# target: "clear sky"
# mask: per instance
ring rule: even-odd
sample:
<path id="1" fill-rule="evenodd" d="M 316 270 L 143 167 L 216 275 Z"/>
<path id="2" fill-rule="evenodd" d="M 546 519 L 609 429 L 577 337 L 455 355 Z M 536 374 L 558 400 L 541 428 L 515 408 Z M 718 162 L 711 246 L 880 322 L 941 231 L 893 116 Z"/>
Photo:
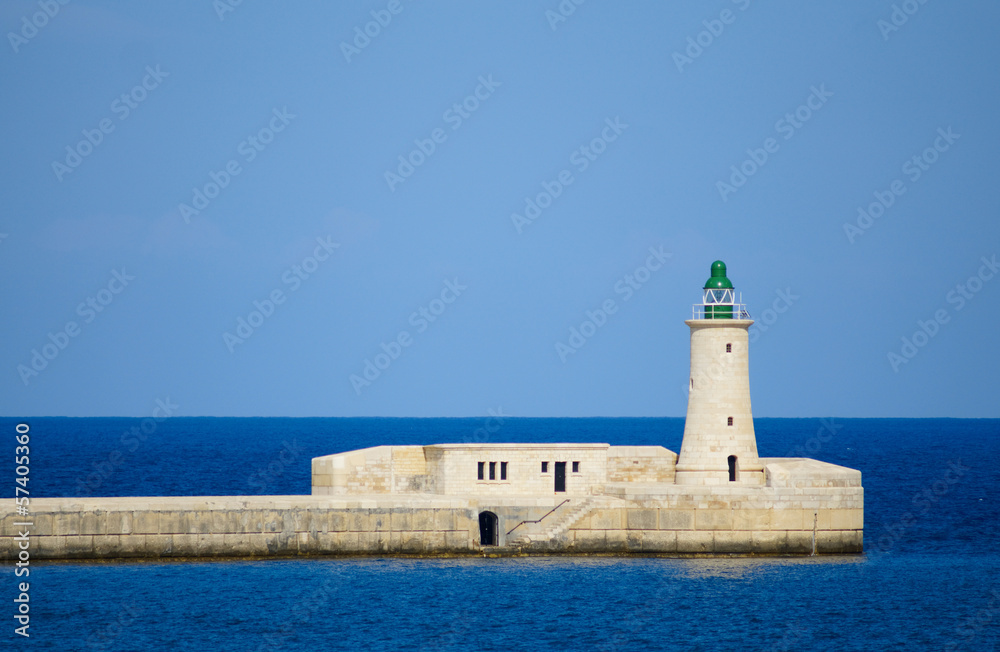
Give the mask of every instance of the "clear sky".
<path id="1" fill-rule="evenodd" d="M 123 3 L 88 0 L 9 0 L 0 5 L 3 152 L 0 257 L 3 306 L 0 411 L 9 415 L 152 415 L 160 402 L 178 415 L 441 416 L 684 416 L 689 368 L 689 317 L 714 260 L 722 259 L 757 324 L 751 334 L 751 386 L 755 416 L 999 417 L 1000 309 L 997 83 L 1000 5 L 919 0 L 640 2 L 230 2 Z"/>

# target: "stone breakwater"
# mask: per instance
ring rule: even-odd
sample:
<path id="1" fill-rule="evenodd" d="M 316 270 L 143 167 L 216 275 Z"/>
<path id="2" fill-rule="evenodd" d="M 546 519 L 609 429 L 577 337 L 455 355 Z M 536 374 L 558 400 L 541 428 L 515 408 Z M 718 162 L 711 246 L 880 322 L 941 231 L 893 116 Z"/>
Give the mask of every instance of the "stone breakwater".
<path id="1" fill-rule="evenodd" d="M 640 486 L 623 484 L 600 496 L 463 498 L 448 496 L 374 496 L 369 499 L 322 496 L 47 498 L 33 500 L 30 517 L 16 516 L 12 498 L 2 501 L 6 515 L 0 523 L 0 559 L 13 563 L 26 547 L 32 561 L 49 559 L 78 560 L 270 557 L 329 555 L 418 555 L 423 556 L 533 554 L 789 555 L 861 553 L 862 549 L 863 495 L 861 487 L 751 489 L 734 487 L 694 490 L 689 487 Z M 483 545 L 482 514 L 495 515 L 496 545 Z"/>

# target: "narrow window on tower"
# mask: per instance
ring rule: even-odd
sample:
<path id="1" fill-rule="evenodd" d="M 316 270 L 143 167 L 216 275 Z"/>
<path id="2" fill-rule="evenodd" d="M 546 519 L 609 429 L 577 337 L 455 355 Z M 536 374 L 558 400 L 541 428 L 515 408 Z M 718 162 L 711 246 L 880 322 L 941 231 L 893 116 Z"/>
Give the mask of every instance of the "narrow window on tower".
<path id="1" fill-rule="evenodd" d="M 733 417 L 729 416 L 727 420 L 727 425 L 729 426 L 733 426 Z"/>
<path id="2" fill-rule="evenodd" d="M 693 389 L 693 377 L 691 377 L 690 380 L 690 389 Z"/>
<path id="3" fill-rule="evenodd" d="M 485 463 L 483 462 L 478 462 L 478 479 L 483 481 L 484 477 L 484 469 Z"/>
<path id="4" fill-rule="evenodd" d="M 496 480 L 496 462 L 489 462 L 489 480 Z"/>
<path id="5" fill-rule="evenodd" d="M 732 345 L 731 343 L 727 343 L 726 346 L 726 351 L 727 353 L 731 353 L 732 351 Z"/>
<path id="6" fill-rule="evenodd" d="M 507 478 L 507 462 L 501 462 L 500 473 L 500 479 L 502 480 L 506 480 Z"/>

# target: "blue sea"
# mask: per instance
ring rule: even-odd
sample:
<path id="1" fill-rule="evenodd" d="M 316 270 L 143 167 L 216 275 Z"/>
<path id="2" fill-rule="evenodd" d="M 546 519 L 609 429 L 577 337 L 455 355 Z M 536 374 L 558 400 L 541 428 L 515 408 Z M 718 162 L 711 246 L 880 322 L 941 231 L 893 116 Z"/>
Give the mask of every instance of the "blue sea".
<path id="1" fill-rule="evenodd" d="M 908 419 L 755 419 L 761 456 L 806 456 L 862 470 L 865 489 L 865 554 L 844 557 L 679 559 L 657 558 L 377 559 L 373 558 L 151 563 L 52 563 L 31 565 L 31 638 L 14 635 L 13 602 L 17 580 L 8 565 L 0 582 L 7 609 L 3 649 L 62 650 L 499 650 L 1000 650 L 1000 420 Z M 33 496 L 82 496 L 309 494 L 310 457 L 376 445 L 482 441 L 601 442 L 680 448 L 683 418 L 507 419 L 491 433 L 485 419 L 180 418 L 159 420 L 116 418 L 38 418 L 25 420 L 31 425 L 30 488 Z M 0 419 L 13 458 L 15 420 Z M 13 495 L 15 471 L 10 463 L 7 495 Z"/>

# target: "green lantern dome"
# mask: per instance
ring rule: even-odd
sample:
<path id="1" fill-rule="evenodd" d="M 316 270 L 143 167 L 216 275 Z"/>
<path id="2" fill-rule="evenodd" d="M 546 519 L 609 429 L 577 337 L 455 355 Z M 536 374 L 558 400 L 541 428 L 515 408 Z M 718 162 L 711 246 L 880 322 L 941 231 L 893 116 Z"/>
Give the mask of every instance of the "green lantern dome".
<path id="1" fill-rule="evenodd" d="M 721 260 L 717 260 L 711 264 L 711 275 L 703 289 L 733 289 L 733 285 L 727 276 L 727 271 L 725 263 Z"/>
<path id="2" fill-rule="evenodd" d="M 734 286 L 728 278 L 726 265 L 723 261 L 717 260 L 711 264 L 711 275 L 704 287 L 704 298 L 703 303 L 704 319 L 733 319 L 733 309 L 735 302 Z"/>

